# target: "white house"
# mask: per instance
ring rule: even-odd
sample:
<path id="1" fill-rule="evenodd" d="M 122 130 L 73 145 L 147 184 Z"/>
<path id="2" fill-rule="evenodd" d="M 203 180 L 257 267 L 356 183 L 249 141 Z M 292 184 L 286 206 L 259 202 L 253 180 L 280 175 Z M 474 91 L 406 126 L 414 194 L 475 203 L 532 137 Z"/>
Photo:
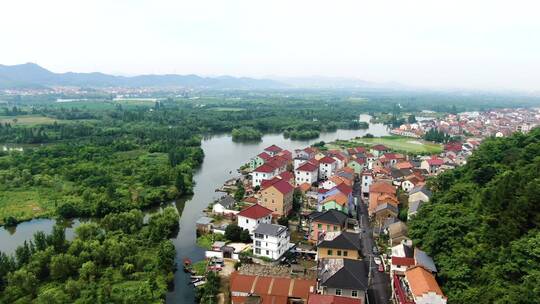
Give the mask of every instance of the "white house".
<path id="1" fill-rule="evenodd" d="M 284 150 L 278 146 L 274 145 L 272 145 L 264 149 L 264 152 L 268 153 L 271 156 L 275 156 L 282 151 Z"/>
<path id="2" fill-rule="evenodd" d="M 322 179 L 326 179 L 335 174 L 338 165 L 336 159 L 333 158 L 328 156 L 325 156 L 319 160 L 319 178 Z"/>
<path id="3" fill-rule="evenodd" d="M 262 181 L 271 179 L 277 175 L 279 174 L 279 170 L 276 168 L 266 163 L 258 167 L 251 173 L 252 179 L 252 185 L 253 187 L 260 186 Z"/>
<path id="4" fill-rule="evenodd" d="M 270 258 L 274 260 L 278 259 L 289 249 L 290 235 L 287 227 L 273 224 L 261 223 L 254 229 L 253 250 L 254 255 Z"/>
<path id="5" fill-rule="evenodd" d="M 371 171 L 369 170 L 364 170 L 361 175 L 361 186 L 362 196 L 365 198 L 369 198 L 369 190 L 370 186 L 373 182 L 373 175 Z"/>
<path id="6" fill-rule="evenodd" d="M 295 157 L 293 161 L 293 166 L 294 170 L 295 170 L 307 162 L 308 160 L 307 158 L 299 157 Z"/>
<path id="7" fill-rule="evenodd" d="M 270 224 L 272 219 L 272 210 L 264 207 L 258 204 L 249 207 L 239 212 L 237 215 L 238 226 L 244 229 L 247 229 L 251 235 L 257 226 L 262 223 Z"/>
<path id="8" fill-rule="evenodd" d="M 306 162 L 295 170 L 295 179 L 296 185 L 301 185 L 299 184 L 307 183 L 311 184 L 317 181 L 318 179 L 318 174 L 319 168 L 315 165 L 309 162 Z"/>
<path id="9" fill-rule="evenodd" d="M 220 198 L 212 207 L 212 212 L 216 214 L 235 213 L 234 210 L 231 210 L 234 206 L 236 202 L 235 201 L 233 197 L 229 195 L 225 195 Z"/>

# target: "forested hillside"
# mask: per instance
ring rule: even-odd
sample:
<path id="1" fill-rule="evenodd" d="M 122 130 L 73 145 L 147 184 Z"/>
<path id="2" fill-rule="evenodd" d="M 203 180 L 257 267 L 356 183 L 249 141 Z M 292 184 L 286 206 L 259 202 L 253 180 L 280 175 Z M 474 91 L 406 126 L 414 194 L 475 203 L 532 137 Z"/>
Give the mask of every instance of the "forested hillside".
<path id="1" fill-rule="evenodd" d="M 444 173 L 431 183 L 435 192 L 432 203 L 424 205 L 419 213 L 410 223 L 410 235 L 418 246 L 430 253 L 434 258 L 440 271 L 438 277 L 451 303 L 538 303 L 540 294 L 540 127 L 525 135 L 519 133 L 507 138 L 488 138 L 469 159 L 468 164 L 458 169 Z"/>

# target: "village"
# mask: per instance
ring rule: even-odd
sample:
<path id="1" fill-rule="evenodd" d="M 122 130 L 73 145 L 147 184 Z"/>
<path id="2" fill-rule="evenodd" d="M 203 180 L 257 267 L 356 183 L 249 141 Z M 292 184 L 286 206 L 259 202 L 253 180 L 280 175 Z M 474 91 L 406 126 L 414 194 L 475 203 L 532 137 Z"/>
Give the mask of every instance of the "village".
<path id="1" fill-rule="evenodd" d="M 426 118 L 413 123 L 406 123 L 390 131 L 391 134 L 416 138 L 422 138 L 431 130 L 436 130 L 450 136 L 463 137 L 479 137 L 483 138 L 491 136 L 501 137 L 510 135 L 515 132 L 521 132 L 526 133 L 536 126 L 540 124 L 540 112 L 536 109 L 513 108 L 515 109 L 495 109 L 483 112 L 467 112 L 455 114 L 448 114 L 441 118 Z"/>
<path id="2" fill-rule="evenodd" d="M 197 221 L 198 245 L 206 249 L 206 260 L 196 263 L 184 260 L 184 270 L 192 275 L 192 285 L 199 286 L 206 284 L 207 271 L 217 272 L 227 284 L 226 300 L 234 304 L 245 303 L 389 303 L 446 303 L 446 298 L 436 280 L 437 269 L 432 258 L 407 237 L 407 221 L 416 215 L 421 206 L 429 202 L 432 195 L 426 184 L 428 178 L 464 164 L 467 158 L 480 143 L 482 139 L 472 138 L 463 142 L 446 144 L 442 153 L 435 155 L 414 156 L 398 153 L 381 144 L 370 146 L 343 146 L 339 149 L 329 149 L 324 146 L 313 146 L 291 152 L 274 145 L 267 147 L 242 167 L 240 176 L 227 181 L 220 190 L 228 193 L 209 206 L 204 217 Z"/>

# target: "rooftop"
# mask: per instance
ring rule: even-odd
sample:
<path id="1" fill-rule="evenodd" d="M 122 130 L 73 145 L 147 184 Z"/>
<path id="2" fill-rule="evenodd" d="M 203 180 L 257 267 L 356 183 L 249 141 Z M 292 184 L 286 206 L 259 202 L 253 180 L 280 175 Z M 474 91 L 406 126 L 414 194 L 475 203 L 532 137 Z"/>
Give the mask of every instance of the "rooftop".
<path id="1" fill-rule="evenodd" d="M 265 217 L 272 214 L 272 210 L 269 209 L 257 204 L 254 205 L 244 209 L 237 214 L 237 216 L 241 216 L 253 219 L 257 219 Z"/>
<path id="2" fill-rule="evenodd" d="M 278 236 L 282 234 L 284 232 L 288 230 L 288 228 L 284 226 L 273 224 L 261 223 L 255 228 L 254 233 L 273 236 Z"/>

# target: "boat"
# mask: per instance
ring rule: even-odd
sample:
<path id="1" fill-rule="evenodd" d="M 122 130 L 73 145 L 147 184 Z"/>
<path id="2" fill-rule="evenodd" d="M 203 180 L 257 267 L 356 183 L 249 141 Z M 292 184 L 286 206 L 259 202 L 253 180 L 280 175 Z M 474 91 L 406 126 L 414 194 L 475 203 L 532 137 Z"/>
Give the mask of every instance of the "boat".
<path id="1" fill-rule="evenodd" d="M 192 261 L 188 258 L 184 258 L 183 260 L 183 264 L 184 272 L 192 273 L 193 275 L 194 271 L 192 269 Z"/>
<path id="2" fill-rule="evenodd" d="M 199 281 L 195 283 L 192 284 L 196 287 L 206 284 L 205 283 L 207 282 L 202 280 L 200 281 Z"/>

